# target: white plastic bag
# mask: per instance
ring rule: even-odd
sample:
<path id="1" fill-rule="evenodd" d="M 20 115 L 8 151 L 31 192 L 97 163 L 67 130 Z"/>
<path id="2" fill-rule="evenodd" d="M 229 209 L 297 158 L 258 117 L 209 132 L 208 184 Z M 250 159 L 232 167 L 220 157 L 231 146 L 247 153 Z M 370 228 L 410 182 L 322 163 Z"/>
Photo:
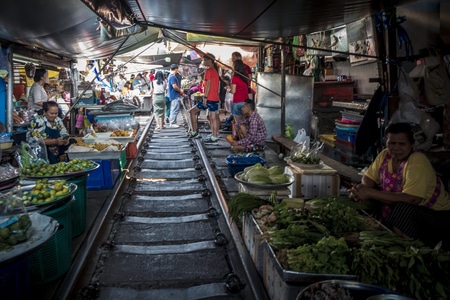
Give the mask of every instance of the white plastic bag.
<path id="1" fill-rule="evenodd" d="M 434 136 L 439 132 L 440 127 L 438 123 L 427 113 L 417 108 L 412 102 L 408 102 L 395 111 L 390 120 L 389 124 L 399 123 L 403 123 L 416 124 L 419 130 L 415 130 L 415 141 L 416 139 L 415 148 L 417 150 L 427 150 L 431 147 L 433 140 Z"/>
<path id="2" fill-rule="evenodd" d="M 309 149 L 310 145 L 310 137 L 306 135 L 306 132 L 304 128 L 300 129 L 299 129 L 295 138 L 294 137 L 294 142 L 299 143 L 297 144 L 302 144 Z"/>

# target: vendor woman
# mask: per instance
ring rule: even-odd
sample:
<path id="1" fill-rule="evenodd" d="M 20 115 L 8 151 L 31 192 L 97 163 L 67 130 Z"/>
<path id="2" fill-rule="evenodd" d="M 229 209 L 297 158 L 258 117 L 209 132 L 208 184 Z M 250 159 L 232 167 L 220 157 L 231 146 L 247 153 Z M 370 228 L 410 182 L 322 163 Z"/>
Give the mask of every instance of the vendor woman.
<path id="1" fill-rule="evenodd" d="M 62 121 L 58 116 L 58 103 L 50 101 L 48 102 L 44 102 L 43 107 L 43 115 L 34 115 L 34 116 L 30 124 L 29 143 L 35 141 L 38 139 L 42 139 L 47 147 L 47 154 L 49 162 L 52 164 L 59 162 L 61 157 L 68 148 L 69 144 L 68 135 L 67 131 Z"/>
<path id="2" fill-rule="evenodd" d="M 445 249 L 450 249 L 450 198 L 441 181 L 427 157 L 422 153 L 414 151 L 414 138 L 413 131 L 410 125 L 405 123 L 390 124 L 386 129 L 386 148 L 376 158 L 365 173 L 361 183 L 350 189 L 350 197 L 357 201 L 364 201 L 372 199 L 381 204 L 380 219 L 389 228 L 403 236 L 419 239 L 432 247 L 442 240 Z"/>

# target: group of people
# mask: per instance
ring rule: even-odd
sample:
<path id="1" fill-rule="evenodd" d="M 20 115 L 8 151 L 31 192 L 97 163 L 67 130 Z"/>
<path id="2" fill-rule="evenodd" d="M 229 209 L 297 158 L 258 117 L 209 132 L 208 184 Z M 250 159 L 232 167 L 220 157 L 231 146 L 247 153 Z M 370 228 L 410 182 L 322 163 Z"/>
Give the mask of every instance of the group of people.
<path id="1" fill-rule="evenodd" d="M 231 112 L 233 117 L 233 130 L 235 133 L 233 141 L 230 141 L 232 151 L 236 152 L 240 152 L 244 151 L 248 152 L 263 151 L 267 133 L 265 125 L 261 117 L 255 110 L 255 103 L 250 92 L 251 72 L 251 68 L 242 61 L 242 55 L 238 52 L 233 52 L 232 57 L 233 67 L 230 85 L 225 85 L 221 86 L 221 80 L 219 74 L 219 68 L 214 55 L 210 53 L 206 53 L 203 57 L 203 63 L 206 69 L 204 74 L 203 83 L 203 99 L 195 104 L 189 111 L 190 122 L 192 127 L 190 133 L 191 137 L 195 138 L 199 137 L 197 122 L 197 116 L 200 111 L 207 111 L 207 119 L 210 125 L 211 134 L 206 141 L 214 142 L 218 141 L 221 122 L 219 117 L 221 96 L 220 94 L 223 88 L 232 94 Z"/>

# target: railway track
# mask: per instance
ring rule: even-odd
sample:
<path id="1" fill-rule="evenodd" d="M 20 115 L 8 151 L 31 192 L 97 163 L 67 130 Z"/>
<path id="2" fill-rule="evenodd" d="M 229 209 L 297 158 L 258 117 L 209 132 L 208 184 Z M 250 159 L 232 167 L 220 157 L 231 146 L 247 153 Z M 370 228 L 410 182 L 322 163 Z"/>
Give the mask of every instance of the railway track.
<path id="1" fill-rule="evenodd" d="M 229 222 L 225 199 L 211 159 L 200 140 L 188 138 L 185 128 L 167 128 L 158 132 L 153 130 L 155 124 L 147 124 L 149 129 L 140 140 L 139 156 L 129 165 L 129 171 L 120 188 L 116 192 L 101 223 L 91 239 L 89 250 L 85 250 L 84 260 L 78 263 L 78 272 L 72 268 L 72 280 L 63 284 L 58 298 L 85 299 L 250 299 L 268 299 L 264 288 L 235 224 Z"/>

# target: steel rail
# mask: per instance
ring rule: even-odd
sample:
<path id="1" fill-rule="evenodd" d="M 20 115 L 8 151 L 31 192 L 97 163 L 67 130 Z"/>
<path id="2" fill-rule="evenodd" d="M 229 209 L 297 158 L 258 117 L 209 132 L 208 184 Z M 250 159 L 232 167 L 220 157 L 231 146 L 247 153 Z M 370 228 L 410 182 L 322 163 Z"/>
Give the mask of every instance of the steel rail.
<path id="1" fill-rule="evenodd" d="M 269 299 L 264 286 L 255 267 L 252 259 L 243 240 L 239 229 L 235 223 L 228 218 L 228 207 L 226 201 L 220 188 L 214 188 L 214 192 L 218 200 L 221 210 L 224 214 L 224 218 L 228 226 L 234 243 L 235 243 L 237 251 L 243 265 L 246 275 L 250 282 L 248 282 L 249 285 L 255 298 L 263 300 Z M 209 163 L 205 163 L 205 169 L 209 179 L 214 187 L 220 187 L 215 176 L 214 171 Z M 203 162 L 209 162 L 209 159 L 204 149 L 201 141 L 195 138 L 195 142 L 200 156 Z"/>

